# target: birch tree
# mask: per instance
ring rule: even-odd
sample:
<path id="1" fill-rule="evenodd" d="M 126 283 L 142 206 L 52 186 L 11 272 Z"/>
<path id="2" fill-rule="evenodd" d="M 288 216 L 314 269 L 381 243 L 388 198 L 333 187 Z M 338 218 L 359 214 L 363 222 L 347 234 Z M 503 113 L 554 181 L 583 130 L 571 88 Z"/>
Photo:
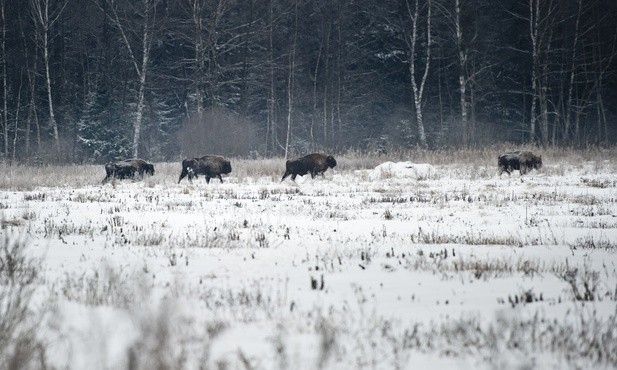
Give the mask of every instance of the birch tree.
<path id="1" fill-rule="evenodd" d="M 411 33 L 405 32 L 405 40 L 408 50 L 408 60 L 411 86 L 413 94 L 413 101 L 415 109 L 417 126 L 420 146 L 426 149 L 427 145 L 427 141 L 423 119 L 423 107 L 422 107 L 424 96 L 426 83 L 430 67 L 431 55 L 431 28 L 432 0 L 427 0 L 426 7 L 427 7 L 426 20 L 426 48 L 423 60 L 424 65 L 419 68 L 420 60 L 418 45 L 419 37 L 418 32 L 418 28 L 420 21 L 420 9 L 419 0 L 414 0 L 414 7 L 410 5 L 409 0 L 405 0 L 407 16 L 411 22 Z M 417 76 L 416 69 L 423 69 L 421 76 Z"/>
<path id="2" fill-rule="evenodd" d="M 8 105 L 7 80 L 6 57 L 6 28 L 5 5 L 5 0 L 0 1 L 0 13 L 2 21 L 2 38 L 1 42 L 2 60 L 2 68 L 3 90 L 3 107 L 2 124 L 3 128 L 4 150 L 4 157 L 7 158 L 8 156 L 8 151 L 9 147 L 8 142 Z"/>
<path id="3" fill-rule="evenodd" d="M 455 24 L 456 40 L 459 63 L 459 85 L 460 99 L 461 121 L 461 125 L 464 145 L 467 146 L 469 142 L 469 138 L 468 119 L 467 115 L 468 111 L 468 105 L 466 87 L 467 89 L 467 62 L 468 54 L 463 43 L 463 33 L 461 21 L 461 0 L 455 0 Z"/>
<path id="4" fill-rule="evenodd" d="M 56 151 L 60 151 L 58 126 L 56 120 L 53 101 L 50 66 L 50 51 L 52 38 L 50 34 L 50 31 L 59 18 L 68 3 L 68 0 L 56 3 L 55 0 L 30 0 L 31 9 L 37 28 L 37 39 L 43 55 L 43 65 L 45 73 L 45 81 L 46 85 L 49 119 L 49 123 L 51 128 Z"/>
<path id="5" fill-rule="evenodd" d="M 288 103 L 287 112 L 287 126 L 285 146 L 284 156 L 285 160 L 288 158 L 292 127 L 293 109 L 293 98 L 296 58 L 296 51 L 298 31 L 298 0 L 295 0 L 294 11 L 294 32 L 292 40 L 291 51 L 289 55 L 288 83 L 287 90 Z"/>
<path id="6" fill-rule="evenodd" d="M 531 92 L 530 131 L 530 141 L 533 143 L 537 142 L 537 129 L 540 128 L 540 140 L 543 145 L 547 145 L 549 141 L 549 125 L 550 83 L 549 78 L 550 74 L 549 65 L 550 58 L 552 51 L 555 21 L 555 3 L 551 0 L 546 1 L 542 0 L 529 0 L 529 34 L 531 42 L 531 56 L 532 60 L 531 75 Z"/>
<path id="7" fill-rule="evenodd" d="M 141 33 L 141 61 L 135 53 L 127 35 L 126 27 L 120 18 L 117 7 L 114 0 L 107 0 L 112 12 L 112 21 L 120 33 L 128 52 L 132 64 L 138 78 L 139 83 L 137 101 L 137 105 L 134 124 L 134 131 L 132 143 L 132 152 L 134 157 L 138 157 L 139 153 L 139 147 L 141 136 L 144 109 L 145 105 L 145 94 L 148 72 L 152 33 L 151 26 L 155 23 L 156 7 L 157 0 L 142 0 L 143 22 Z"/>
<path id="8" fill-rule="evenodd" d="M 194 75 L 195 95 L 195 100 L 197 115 L 199 121 L 203 117 L 204 109 L 204 93 L 203 89 L 204 83 L 205 58 L 205 49 L 203 37 L 203 28 L 202 9 L 203 7 L 202 0 L 188 0 L 188 2 L 191 7 L 194 27 L 195 69 Z"/>

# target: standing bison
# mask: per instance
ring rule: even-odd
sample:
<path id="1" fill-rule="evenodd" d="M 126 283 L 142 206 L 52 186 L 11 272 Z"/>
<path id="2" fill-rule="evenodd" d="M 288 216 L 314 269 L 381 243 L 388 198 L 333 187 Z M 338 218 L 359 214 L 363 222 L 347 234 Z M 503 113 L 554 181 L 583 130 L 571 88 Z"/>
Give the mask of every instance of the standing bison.
<path id="1" fill-rule="evenodd" d="M 182 170 L 178 182 L 179 183 L 186 175 L 191 182 L 193 177 L 197 178 L 200 173 L 206 176 L 206 182 L 209 183 L 211 178 L 219 178 L 222 184 L 223 180 L 220 174 L 229 174 L 232 170 L 230 161 L 220 156 L 208 155 L 202 157 L 189 159 L 184 159 L 182 162 Z"/>
<path id="2" fill-rule="evenodd" d="M 121 179 L 125 179 L 134 178 L 137 173 L 141 178 L 144 175 L 154 175 L 155 170 L 153 164 L 149 163 L 142 159 L 134 158 L 112 163 L 105 164 L 106 176 L 103 180 L 103 185 L 112 178 Z"/>
<path id="3" fill-rule="evenodd" d="M 538 169 L 542 167 L 542 157 L 534 155 L 531 151 L 516 151 L 503 154 L 498 157 L 498 161 L 499 175 L 506 171 L 510 175 L 512 171 L 519 170 L 521 175 L 522 175 L 533 169 Z"/>
<path id="4" fill-rule="evenodd" d="M 329 168 L 334 168 L 337 164 L 335 157 L 319 153 L 314 153 L 303 157 L 286 161 L 286 170 L 281 180 L 282 181 L 291 174 L 291 179 L 295 181 L 296 176 L 298 175 L 302 176 L 310 172 L 312 179 L 318 174 L 323 176 L 325 171 Z"/>

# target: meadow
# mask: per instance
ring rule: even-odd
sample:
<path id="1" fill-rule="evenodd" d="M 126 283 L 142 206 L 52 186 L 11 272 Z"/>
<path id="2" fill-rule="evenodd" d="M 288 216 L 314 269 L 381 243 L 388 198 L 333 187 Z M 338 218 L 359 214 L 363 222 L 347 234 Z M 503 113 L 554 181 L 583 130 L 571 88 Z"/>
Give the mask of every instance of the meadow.
<path id="1" fill-rule="evenodd" d="M 0 368 L 67 369 L 461 369 L 541 369 L 617 368 L 617 150 L 533 150 L 543 155 L 543 169 L 522 176 L 517 172 L 497 176 L 497 147 L 483 150 L 425 151 L 372 155 L 353 153 L 337 156 L 338 166 L 311 180 L 310 175 L 280 182 L 285 167 L 282 159 L 232 159 L 232 174 L 208 185 L 203 178 L 179 183 L 180 163 L 155 163 L 156 175 L 139 180 L 117 180 L 101 185 L 105 173 L 102 165 L 33 166 L 0 164 Z M 423 173 L 376 172 L 373 168 L 387 161 L 431 164 L 433 170 Z"/>

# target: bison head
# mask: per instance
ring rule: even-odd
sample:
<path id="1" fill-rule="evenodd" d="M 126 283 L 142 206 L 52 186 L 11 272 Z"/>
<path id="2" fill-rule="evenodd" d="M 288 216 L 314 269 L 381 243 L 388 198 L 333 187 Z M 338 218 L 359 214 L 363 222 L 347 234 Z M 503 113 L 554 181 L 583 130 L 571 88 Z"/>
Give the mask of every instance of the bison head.
<path id="1" fill-rule="evenodd" d="M 337 163 L 334 157 L 332 156 L 327 156 L 326 159 L 326 163 L 329 168 L 334 168 L 337 164 Z"/>
<path id="2" fill-rule="evenodd" d="M 232 170 L 231 165 L 229 161 L 223 161 L 221 168 L 221 173 L 224 174 L 228 174 L 232 172 Z"/>
<path id="3" fill-rule="evenodd" d="M 144 165 L 144 172 L 148 175 L 154 175 L 155 171 L 154 169 L 154 165 L 149 163 L 148 163 Z"/>

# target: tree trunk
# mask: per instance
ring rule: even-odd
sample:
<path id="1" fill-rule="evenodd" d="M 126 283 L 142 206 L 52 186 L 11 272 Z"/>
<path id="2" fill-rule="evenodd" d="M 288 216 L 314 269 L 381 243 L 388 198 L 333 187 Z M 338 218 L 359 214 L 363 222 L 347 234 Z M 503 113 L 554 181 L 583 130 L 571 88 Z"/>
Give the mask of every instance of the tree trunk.
<path id="1" fill-rule="evenodd" d="M 291 137 L 292 124 L 293 102 L 294 77 L 295 71 L 295 64 L 296 50 L 298 22 L 298 0 L 295 1 L 294 19 L 295 17 L 294 26 L 294 34 L 292 44 L 292 49 L 289 58 L 288 88 L 288 104 L 287 123 L 287 127 L 285 147 L 284 157 L 287 161 L 289 154 L 289 148 Z"/>
<path id="2" fill-rule="evenodd" d="M 577 48 L 579 36 L 579 27 L 580 21 L 582 0 L 577 0 L 577 13 L 575 25 L 575 30 L 572 49 L 568 89 L 567 100 L 565 108 L 564 127 L 564 131 L 562 134 L 562 142 L 564 145 L 568 145 L 570 140 L 569 141 L 571 122 L 571 117 L 573 109 L 573 96 L 575 77 L 576 70 Z"/>
<path id="3" fill-rule="evenodd" d="M 28 116 L 26 121 L 25 144 L 25 155 L 28 159 L 30 156 L 30 145 L 31 123 L 34 121 L 37 142 L 37 153 L 39 153 L 41 148 L 41 137 L 40 128 L 36 106 L 36 73 L 38 62 L 37 64 L 38 58 L 35 53 L 32 70 L 27 69 L 28 79 L 30 94 L 30 100 L 28 110 Z"/>
<path id="4" fill-rule="evenodd" d="M 268 13 L 269 17 L 268 21 L 269 25 L 269 38 L 268 42 L 269 64 L 269 91 L 268 108 L 266 132 L 266 155 L 270 155 L 269 149 L 271 148 L 273 153 L 275 153 L 278 146 L 278 138 L 277 134 L 278 128 L 276 124 L 276 100 L 275 71 L 274 48 L 274 27 L 273 0 L 271 0 Z M 268 146 L 270 142 L 272 146 Z"/>
<path id="5" fill-rule="evenodd" d="M 1 45 L 2 51 L 2 67 L 3 89 L 3 127 L 4 149 L 4 157 L 8 159 L 8 151 L 9 147 L 8 142 L 8 101 L 7 84 L 6 53 L 6 28 L 5 5 L 5 0 L 1 0 L 0 9 L 2 21 L 2 41 Z"/>
<path id="6" fill-rule="evenodd" d="M 466 91 L 467 81 L 466 71 L 467 63 L 467 56 L 463 44 L 463 33 L 460 18 L 461 9 L 460 0 L 455 0 L 455 12 L 456 16 L 455 20 L 456 36 L 459 61 L 459 86 L 460 98 L 461 120 L 461 130 L 463 141 L 463 146 L 466 147 L 469 145 L 469 133 L 467 112 L 468 114 L 467 105 L 467 95 Z"/>
<path id="7" fill-rule="evenodd" d="M 141 136 L 143 117 L 143 112 L 145 104 L 145 94 L 147 71 L 149 59 L 150 43 L 150 33 L 149 22 L 151 6 L 154 6 L 149 0 L 144 0 L 144 23 L 142 43 L 142 60 L 141 69 L 139 74 L 140 80 L 138 100 L 138 103 L 134 127 L 133 148 L 133 157 L 139 157 L 139 147 Z"/>
<path id="8" fill-rule="evenodd" d="M 340 149 L 341 142 L 342 126 L 341 108 L 342 92 L 343 86 L 342 88 L 343 74 L 344 72 L 342 66 L 342 52 L 343 46 L 341 26 L 342 18 L 342 14 L 341 3 L 343 2 L 338 1 L 337 4 L 338 15 L 337 30 L 337 51 L 336 72 L 337 76 L 336 89 L 336 113 L 338 129 L 335 137 L 336 139 L 337 149 Z"/>
<path id="9" fill-rule="evenodd" d="M 53 135 L 56 150 L 59 151 L 59 136 L 57 124 L 56 122 L 52 96 L 51 78 L 49 64 L 48 34 L 46 30 L 43 36 L 44 38 L 43 46 L 44 54 L 44 63 L 46 80 L 47 96 L 48 100 L 49 116 L 49 120 Z"/>
<path id="10" fill-rule="evenodd" d="M 204 106 L 203 80 L 205 65 L 205 61 L 203 37 L 203 29 L 201 0 L 189 0 L 193 10 L 193 17 L 195 37 L 195 72 L 194 76 L 195 80 L 196 108 L 198 119 L 200 122 L 203 118 Z"/>
<path id="11" fill-rule="evenodd" d="M 432 0 L 428 0 L 428 6 L 426 26 L 427 33 L 426 54 L 426 61 L 423 74 L 419 84 L 416 80 L 416 63 L 418 58 L 416 49 L 418 36 L 417 28 L 419 20 L 419 0 L 415 0 L 415 5 L 413 13 L 408 0 L 406 2 L 408 15 L 412 23 L 412 33 L 410 37 L 405 36 L 409 52 L 409 67 L 411 83 L 413 95 L 413 99 L 416 115 L 416 120 L 419 137 L 419 143 L 421 147 L 426 148 L 427 142 L 423 120 L 422 105 L 425 85 L 430 67 L 431 29 L 431 16 Z"/>
<path id="12" fill-rule="evenodd" d="M 18 91 L 17 100 L 17 105 L 15 115 L 15 119 L 12 148 L 12 162 L 15 162 L 16 158 L 16 150 L 18 138 L 18 132 L 19 118 L 21 107 L 21 96 L 23 81 L 23 72 L 20 75 L 20 83 Z"/>
<path id="13" fill-rule="evenodd" d="M 127 37 L 114 5 L 114 0 L 108 0 L 113 13 L 113 20 L 121 35 L 127 48 L 137 75 L 139 78 L 139 89 L 137 103 L 137 108 L 134 126 L 134 132 L 132 146 L 132 152 L 134 157 L 139 157 L 139 147 L 141 136 L 143 117 L 143 112 L 145 105 L 145 91 L 147 79 L 147 71 L 149 60 L 150 43 L 151 31 L 149 26 L 151 11 L 155 12 L 155 3 L 151 0 L 143 0 L 144 12 L 144 23 L 142 33 L 142 58 L 140 67 L 134 54 L 130 43 Z"/>
<path id="14" fill-rule="evenodd" d="M 538 26 L 539 10 L 539 4 L 540 0 L 529 0 L 529 4 L 530 16 L 529 20 L 530 28 L 530 36 L 532 44 L 532 56 L 531 95 L 531 104 L 529 130 L 530 137 L 529 139 L 531 143 L 536 143 L 536 121 L 537 117 L 536 108 L 537 99 L 539 95 L 538 89 L 539 53 Z"/>
<path id="15" fill-rule="evenodd" d="M 324 41 L 320 40 L 320 44 L 318 49 L 318 53 L 312 78 L 313 80 L 312 93 L 313 97 L 312 102 L 312 109 L 310 130 L 309 131 L 311 143 L 311 147 L 312 151 L 316 150 L 315 138 L 314 133 L 314 129 L 317 112 L 317 86 L 319 66 L 320 65 L 323 47 L 323 42 Z"/>
<path id="16" fill-rule="evenodd" d="M 55 148 L 58 153 L 60 149 L 59 140 L 59 132 L 55 116 L 53 101 L 53 97 L 51 81 L 50 62 L 50 30 L 54 24 L 59 18 L 66 5 L 68 0 L 59 6 L 55 14 L 50 14 L 50 0 L 31 0 L 30 3 L 35 21 L 40 30 L 39 36 L 42 40 L 43 61 L 44 65 L 49 115 L 49 122 L 52 132 Z"/>

